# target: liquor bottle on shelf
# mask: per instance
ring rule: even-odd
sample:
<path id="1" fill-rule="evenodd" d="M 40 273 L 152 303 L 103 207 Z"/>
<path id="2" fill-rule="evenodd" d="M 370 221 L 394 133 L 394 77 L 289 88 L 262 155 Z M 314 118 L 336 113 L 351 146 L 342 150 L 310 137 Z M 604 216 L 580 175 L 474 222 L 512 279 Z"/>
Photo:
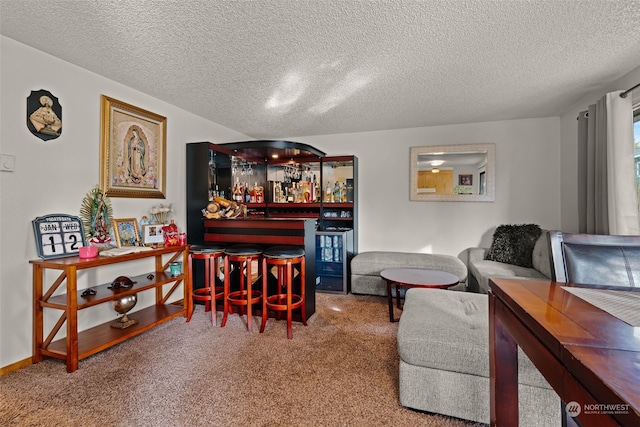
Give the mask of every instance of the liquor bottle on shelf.
<path id="1" fill-rule="evenodd" d="M 281 182 L 275 182 L 274 187 L 273 198 L 273 202 L 276 203 L 281 203 L 282 201 L 282 187 Z"/>
<path id="2" fill-rule="evenodd" d="M 289 203 L 293 203 L 294 201 L 294 189 L 295 183 L 292 183 L 292 186 L 288 187 L 287 188 L 287 194 L 286 201 Z"/>
<path id="3" fill-rule="evenodd" d="M 238 203 L 242 203 L 243 201 L 243 192 L 241 184 L 239 181 L 239 178 L 236 178 L 236 180 L 234 184 L 232 196 L 234 201 Z"/>
<path id="4" fill-rule="evenodd" d="M 343 182 L 341 185 L 341 201 L 342 203 L 346 203 L 347 201 L 347 187 L 345 183 Z"/>
<path id="5" fill-rule="evenodd" d="M 303 202 L 302 189 L 301 182 L 297 182 L 299 183 L 294 183 L 294 203 L 301 203 Z"/>
<path id="6" fill-rule="evenodd" d="M 339 181 L 336 181 L 334 185 L 332 196 L 332 202 L 340 202 L 341 198 L 341 193 Z"/>
<path id="7" fill-rule="evenodd" d="M 250 203 L 256 203 L 256 193 L 257 181 L 255 184 L 248 189 L 249 200 L 247 201 Z"/>
<path id="8" fill-rule="evenodd" d="M 316 202 L 320 202 L 321 198 L 321 192 L 322 190 L 317 180 L 316 174 L 313 174 L 313 191 L 314 189 L 313 196 L 313 200 Z"/>
<path id="9" fill-rule="evenodd" d="M 244 203 L 249 203 L 251 202 L 251 198 L 250 193 L 249 186 L 247 182 L 244 182 L 244 193 L 243 197 Z"/>
<path id="10" fill-rule="evenodd" d="M 347 202 L 353 202 L 354 200 L 354 192 L 353 179 L 348 179 L 346 180 L 347 186 L 346 184 L 347 194 Z"/>
<path id="11" fill-rule="evenodd" d="M 302 183 L 302 188 L 301 192 L 302 196 L 302 202 L 305 203 L 310 203 L 312 198 L 312 190 L 311 192 L 312 183 L 308 181 L 306 181 Z"/>
<path id="12" fill-rule="evenodd" d="M 331 202 L 332 200 L 332 188 L 330 182 L 328 182 L 327 185 L 325 192 L 324 198 L 324 202 Z"/>
<path id="13" fill-rule="evenodd" d="M 256 181 L 256 183 L 254 187 L 255 203 L 264 203 L 264 189 L 263 187 L 258 185 Z"/>

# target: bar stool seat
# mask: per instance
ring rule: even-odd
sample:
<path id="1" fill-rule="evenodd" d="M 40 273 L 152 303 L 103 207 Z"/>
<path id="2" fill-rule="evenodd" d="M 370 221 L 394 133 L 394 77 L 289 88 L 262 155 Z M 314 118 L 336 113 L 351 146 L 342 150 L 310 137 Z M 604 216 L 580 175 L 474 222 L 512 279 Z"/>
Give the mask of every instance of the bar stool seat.
<path id="1" fill-rule="evenodd" d="M 225 248 L 224 271 L 225 271 L 224 284 L 224 312 L 221 327 L 225 326 L 229 312 L 232 312 L 234 306 L 239 306 L 240 315 L 243 315 L 245 307 L 247 312 L 247 330 L 252 333 L 252 306 L 257 303 L 262 299 L 262 292 L 259 290 L 252 290 L 252 261 L 259 261 L 262 255 L 262 248 L 252 245 L 236 245 Z M 231 279 L 232 267 L 235 267 L 239 275 L 239 290 L 231 291 Z"/>
<path id="2" fill-rule="evenodd" d="M 194 301 L 205 301 L 205 311 L 211 310 L 212 322 L 214 326 L 217 324 L 217 317 L 216 300 L 222 300 L 224 295 L 224 285 L 217 283 L 220 264 L 220 258 L 225 257 L 224 246 L 199 246 L 193 245 L 190 249 L 188 258 L 189 278 L 189 295 L 187 323 L 190 321 L 194 311 Z M 205 284 L 204 288 L 194 289 L 193 284 L 193 259 L 199 259 L 204 260 Z"/>
<path id="3" fill-rule="evenodd" d="M 262 259 L 263 301 L 262 320 L 260 332 L 264 332 L 269 310 L 276 312 L 278 319 L 281 312 L 286 311 L 287 315 L 287 335 L 289 339 L 293 339 L 292 328 L 292 311 L 300 308 L 303 325 L 307 325 L 305 302 L 305 253 L 303 249 L 295 246 L 275 246 L 264 250 Z M 268 279 L 270 266 L 277 266 L 277 287 L 275 293 L 268 294 Z M 298 266 L 300 285 L 299 293 L 294 293 L 293 287 L 294 283 L 294 265 Z"/>

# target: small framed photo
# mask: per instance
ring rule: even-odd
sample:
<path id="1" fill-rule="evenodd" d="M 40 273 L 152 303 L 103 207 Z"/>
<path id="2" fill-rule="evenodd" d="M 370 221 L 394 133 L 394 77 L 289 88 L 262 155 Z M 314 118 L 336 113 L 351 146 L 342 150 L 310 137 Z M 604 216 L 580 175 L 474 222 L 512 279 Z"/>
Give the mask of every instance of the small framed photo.
<path id="1" fill-rule="evenodd" d="M 138 246 L 140 242 L 137 222 L 135 218 L 126 218 L 124 219 L 113 219 L 113 227 L 117 245 L 119 247 Z"/>
<path id="2" fill-rule="evenodd" d="M 150 225 L 143 225 L 142 236 L 142 243 L 146 245 L 153 245 L 164 244 L 164 233 L 162 229 L 164 226 L 164 224 L 152 224 Z"/>
<path id="3" fill-rule="evenodd" d="M 465 186 L 469 186 L 473 185 L 473 175 L 471 174 L 460 174 L 459 177 L 459 185 Z"/>

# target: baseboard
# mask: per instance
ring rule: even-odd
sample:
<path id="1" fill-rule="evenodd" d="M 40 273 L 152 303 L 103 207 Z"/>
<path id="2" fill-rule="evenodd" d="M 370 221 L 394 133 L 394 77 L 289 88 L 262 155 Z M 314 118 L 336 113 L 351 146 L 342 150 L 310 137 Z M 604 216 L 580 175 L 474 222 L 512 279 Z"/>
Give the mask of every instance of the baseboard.
<path id="1" fill-rule="evenodd" d="M 32 360 L 30 356 L 29 358 L 19 361 L 1 368 L 0 369 L 0 377 L 23 368 L 32 364 Z"/>

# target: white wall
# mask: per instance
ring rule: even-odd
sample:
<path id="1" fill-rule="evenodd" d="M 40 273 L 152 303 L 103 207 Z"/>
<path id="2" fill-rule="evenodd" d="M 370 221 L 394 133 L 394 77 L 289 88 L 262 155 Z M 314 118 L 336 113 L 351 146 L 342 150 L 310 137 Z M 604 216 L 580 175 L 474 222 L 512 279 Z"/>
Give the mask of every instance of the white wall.
<path id="1" fill-rule="evenodd" d="M 468 246 L 489 246 L 494 228 L 501 223 L 536 223 L 545 228 L 560 228 L 560 121 L 558 117 L 320 136 L 294 137 L 288 139 L 310 144 L 332 155 L 355 154 L 359 159 L 360 251 L 381 250 L 429 252 L 458 255 Z M 183 143 L 197 141 L 224 142 L 251 139 L 245 136 L 6 38 L 1 37 L 0 121 L 0 153 L 16 155 L 16 172 L 0 174 L 0 368 L 31 356 L 32 294 L 30 259 L 37 258 L 31 222 L 35 217 L 54 212 L 77 214 L 83 197 L 99 180 L 100 95 L 104 94 L 167 117 L 167 200 L 112 198 L 115 217 L 139 217 L 157 202 L 172 202 L 178 207 L 174 216 L 178 225 L 184 224 L 185 151 Z M 413 146 L 480 143 L 496 143 L 496 202 L 409 202 L 409 148 Z M 26 99 L 31 90 L 47 89 L 58 97 L 63 108 L 63 132 L 61 137 L 44 143 L 26 129 Z M 83 310 L 78 318 L 82 329 L 115 318 L 115 313 L 105 304 L 96 309 Z M 95 277 L 82 277 L 81 281 L 107 282 L 122 272 L 106 269 Z"/>
<path id="2" fill-rule="evenodd" d="M 562 230 L 566 232 L 578 232 L 578 209 L 577 186 L 577 119 L 579 112 L 588 109 L 589 105 L 594 103 L 606 93 L 619 90 L 626 91 L 640 82 L 640 66 L 608 86 L 605 90 L 588 94 L 575 103 L 561 118 L 561 177 L 562 199 L 561 203 L 562 221 Z M 634 105 L 640 102 L 640 87 L 631 94 Z"/>
<path id="3" fill-rule="evenodd" d="M 293 137 L 289 139 L 309 144 L 332 155 L 355 154 L 359 160 L 359 252 L 381 250 L 450 254 L 458 256 L 468 247 L 490 245 L 493 232 L 497 225 L 505 223 L 536 223 L 547 230 L 560 228 L 560 119 L 550 118 L 506 121 L 317 136 Z M 496 191 L 495 202 L 409 202 L 409 147 L 431 145 L 468 144 L 473 143 L 496 143 Z"/>
<path id="4" fill-rule="evenodd" d="M 167 117 L 167 142 L 166 199 L 143 199 L 111 198 L 115 217 L 141 217 L 153 205 L 159 203 L 174 203 L 177 207 L 174 217 L 178 225 L 186 225 L 184 208 L 185 170 L 185 143 L 198 141 L 226 142 L 250 139 L 245 135 L 204 119 L 2 36 L 0 40 L 1 60 L 0 103 L 0 153 L 15 155 L 15 173 L 0 172 L 0 368 L 27 358 L 32 354 L 32 288 L 30 259 L 38 259 L 31 222 L 35 217 L 51 213 L 64 213 L 78 215 L 83 197 L 99 181 L 100 113 L 100 94 L 106 95 Z M 32 90 L 46 89 L 59 98 L 62 109 L 63 131 L 59 138 L 45 142 L 31 134 L 26 126 L 26 99 Z M 98 308 L 83 310 L 79 316 L 80 329 L 115 318 L 115 313 L 107 303 Z M 139 274 L 149 269 L 149 265 L 133 266 L 141 271 L 105 269 L 90 279 L 104 283 L 121 274 Z M 141 299 L 134 311 L 145 305 L 151 298 Z"/>

